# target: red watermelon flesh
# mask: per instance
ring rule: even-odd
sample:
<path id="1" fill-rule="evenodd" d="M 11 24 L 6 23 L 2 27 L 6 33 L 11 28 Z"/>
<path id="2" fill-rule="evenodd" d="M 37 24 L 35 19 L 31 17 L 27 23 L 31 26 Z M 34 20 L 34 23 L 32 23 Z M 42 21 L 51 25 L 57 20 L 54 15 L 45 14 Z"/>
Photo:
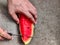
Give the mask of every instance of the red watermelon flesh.
<path id="1" fill-rule="evenodd" d="M 33 34 L 33 30 L 34 26 L 32 22 L 32 21 L 29 20 L 24 14 L 20 14 L 19 19 L 20 22 L 19 25 L 20 34 L 23 36 L 21 37 L 23 42 L 25 43 L 23 44 L 27 44 L 31 41 Z"/>

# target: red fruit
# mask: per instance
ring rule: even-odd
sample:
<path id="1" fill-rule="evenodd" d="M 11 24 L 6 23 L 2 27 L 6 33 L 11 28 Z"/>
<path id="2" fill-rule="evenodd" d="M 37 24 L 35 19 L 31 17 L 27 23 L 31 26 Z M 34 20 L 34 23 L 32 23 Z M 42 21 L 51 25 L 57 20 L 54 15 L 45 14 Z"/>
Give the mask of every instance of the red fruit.
<path id="1" fill-rule="evenodd" d="M 33 34 L 34 25 L 33 25 L 32 21 L 31 21 L 25 16 L 23 15 L 25 14 L 20 14 L 19 19 L 20 23 L 19 21 L 19 26 L 20 34 L 23 36 L 21 37 L 23 42 L 24 42 L 25 45 L 29 43 L 31 41 Z"/>

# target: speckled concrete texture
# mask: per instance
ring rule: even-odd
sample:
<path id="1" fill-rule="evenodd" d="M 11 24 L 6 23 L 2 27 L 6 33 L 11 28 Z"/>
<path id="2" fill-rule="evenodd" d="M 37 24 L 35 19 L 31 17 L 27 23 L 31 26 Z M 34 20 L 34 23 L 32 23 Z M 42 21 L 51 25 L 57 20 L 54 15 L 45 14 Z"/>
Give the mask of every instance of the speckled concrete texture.
<path id="1" fill-rule="evenodd" d="M 29 45 L 60 45 L 60 0 L 30 0 L 36 7 L 38 12 L 38 16 L 37 23 L 35 26 L 34 36 L 35 38 L 34 37 Z M 2 27 L 3 28 L 9 32 L 16 34 L 18 34 L 18 26 L 9 15 L 7 9 L 7 0 L 0 0 L 0 27 Z M 18 37 L 14 37 L 14 39 L 9 41 L 0 41 L 0 45 L 24 45 L 22 43 L 17 40 L 19 40 Z"/>

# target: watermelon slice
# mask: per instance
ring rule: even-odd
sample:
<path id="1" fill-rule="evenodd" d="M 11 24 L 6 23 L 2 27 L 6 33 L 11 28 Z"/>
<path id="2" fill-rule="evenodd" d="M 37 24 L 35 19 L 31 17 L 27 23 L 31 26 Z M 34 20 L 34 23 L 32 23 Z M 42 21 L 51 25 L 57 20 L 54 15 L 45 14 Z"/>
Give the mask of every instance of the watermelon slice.
<path id="1" fill-rule="evenodd" d="M 25 16 L 23 15 L 25 14 L 20 14 L 19 19 L 20 23 L 19 21 L 19 26 L 20 34 L 23 36 L 21 38 L 25 45 L 29 44 L 29 43 L 31 40 L 33 36 L 34 26 L 35 25 L 31 22 L 33 21 L 31 21 Z"/>

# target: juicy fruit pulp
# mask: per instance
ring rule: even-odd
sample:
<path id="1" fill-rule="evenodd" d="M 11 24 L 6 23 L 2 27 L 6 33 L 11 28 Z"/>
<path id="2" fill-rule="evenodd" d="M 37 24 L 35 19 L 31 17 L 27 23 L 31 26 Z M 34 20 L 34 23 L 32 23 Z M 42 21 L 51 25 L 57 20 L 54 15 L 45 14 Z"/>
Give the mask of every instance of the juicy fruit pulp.
<path id="1" fill-rule="evenodd" d="M 32 22 L 25 16 L 23 15 L 25 14 L 20 14 L 19 19 L 20 23 L 19 21 L 19 26 L 20 34 L 23 36 L 21 37 L 23 42 L 25 43 L 23 44 L 28 44 L 31 40 L 32 39 L 34 26 Z"/>

